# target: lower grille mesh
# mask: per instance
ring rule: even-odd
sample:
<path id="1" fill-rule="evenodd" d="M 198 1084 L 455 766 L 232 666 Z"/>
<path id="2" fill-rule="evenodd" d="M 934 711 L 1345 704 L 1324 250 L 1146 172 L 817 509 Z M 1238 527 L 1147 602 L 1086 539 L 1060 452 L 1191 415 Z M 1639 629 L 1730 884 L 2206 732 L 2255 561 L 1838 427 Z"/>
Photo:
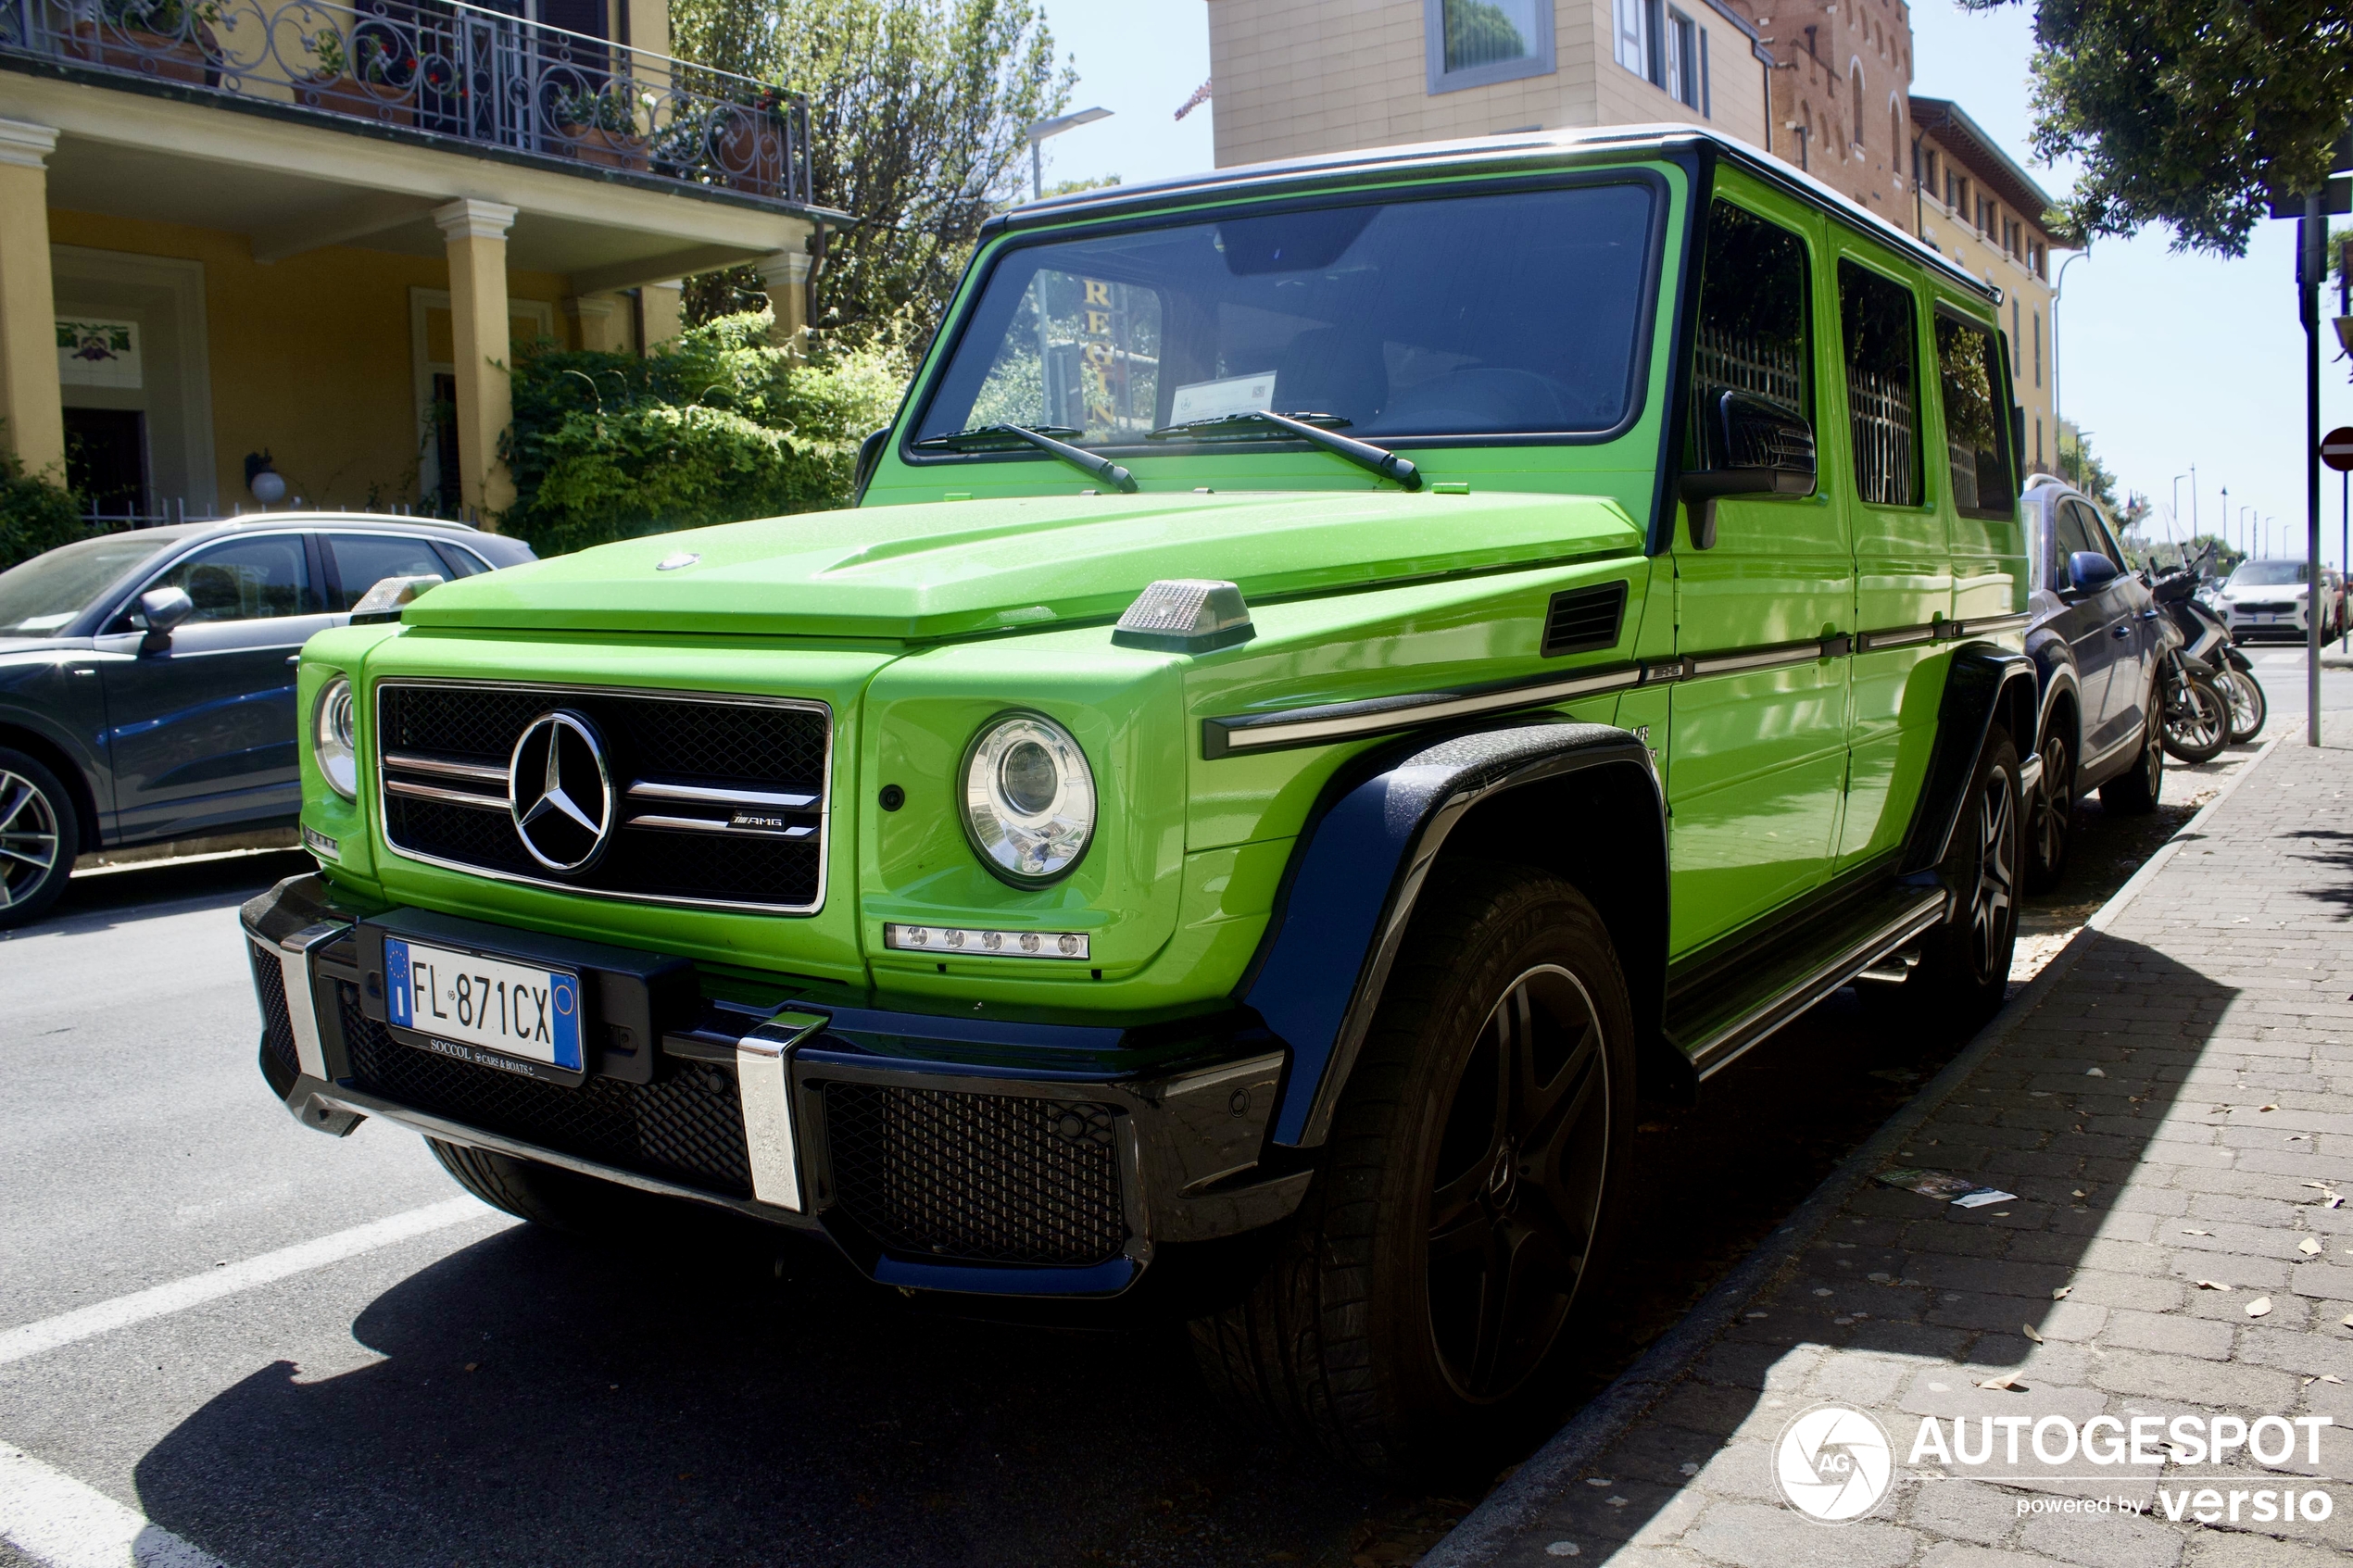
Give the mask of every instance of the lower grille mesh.
<path id="1" fill-rule="evenodd" d="M 261 1045 L 274 1066 L 283 1073 L 289 1085 L 299 1073 L 299 1063 L 282 965 L 276 954 L 260 943 L 249 940 L 249 952 L 263 1026 Z"/>
<path id="2" fill-rule="evenodd" d="M 987 1263 L 1078 1266 L 1098 1264 L 1119 1255 L 1126 1238 L 1112 1110 L 1099 1104 L 834 1082 L 824 1085 L 828 1147 L 838 1206 L 887 1248 L 903 1254 Z"/>
<path id="3" fill-rule="evenodd" d="M 366 1017 L 346 986 L 340 1013 L 355 1088 L 384 1099 L 549 1149 L 727 1195 L 749 1198 L 751 1185 L 740 1100 L 734 1073 L 704 1063 L 677 1062 L 667 1079 L 646 1086 L 594 1076 L 574 1089 L 476 1065 L 402 1045 L 380 1023 Z"/>

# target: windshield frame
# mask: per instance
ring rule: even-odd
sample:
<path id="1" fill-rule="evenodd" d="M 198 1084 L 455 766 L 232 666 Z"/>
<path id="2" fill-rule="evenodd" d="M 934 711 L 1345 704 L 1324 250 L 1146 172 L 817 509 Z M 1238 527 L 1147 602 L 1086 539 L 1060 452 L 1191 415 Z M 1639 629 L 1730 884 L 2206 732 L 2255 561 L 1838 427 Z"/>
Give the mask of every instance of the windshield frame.
<path id="1" fill-rule="evenodd" d="M 1604 445 L 1639 428 L 1647 409 L 1670 221 L 1677 214 L 1676 192 L 1662 169 L 1640 163 L 1613 164 L 1500 176 L 1492 174 L 1431 178 L 1203 202 L 1116 218 L 1013 231 L 979 256 L 897 422 L 894 456 L 912 470 L 944 465 L 1044 461 L 1044 455 L 1028 451 L 954 453 L 914 450 L 914 437 L 928 422 L 930 408 L 1001 264 L 1022 250 L 1082 238 L 1202 224 L 1280 211 L 1299 211 L 1632 184 L 1644 187 L 1652 196 L 1628 370 L 1628 401 L 1617 421 L 1605 430 L 1376 436 L 1380 447 L 1401 451 L 1448 448 Z M 1270 436 L 1145 440 L 1084 446 L 1090 454 L 1114 458 L 1193 455 L 1207 451 L 1263 453 L 1310 449 L 1296 436 Z"/>

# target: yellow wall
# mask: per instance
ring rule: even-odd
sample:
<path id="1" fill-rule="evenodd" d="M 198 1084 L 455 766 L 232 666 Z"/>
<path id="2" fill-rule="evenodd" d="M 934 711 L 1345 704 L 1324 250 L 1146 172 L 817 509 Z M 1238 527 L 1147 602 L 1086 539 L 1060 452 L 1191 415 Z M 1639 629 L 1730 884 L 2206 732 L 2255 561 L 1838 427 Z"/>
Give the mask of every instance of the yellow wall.
<path id="1" fill-rule="evenodd" d="M 325 248 L 266 266 L 254 262 L 245 234 L 52 209 L 50 237 L 54 243 L 202 262 L 220 509 L 251 503 L 243 483 L 245 454 L 269 448 L 291 489 L 312 507 L 359 507 L 373 497 L 380 507 L 416 499 L 419 458 L 409 290 L 448 288 L 445 261 L 348 247 Z M 510 299 L 556 305 L 567 281 L 553 274 L 510 272 Z"/>

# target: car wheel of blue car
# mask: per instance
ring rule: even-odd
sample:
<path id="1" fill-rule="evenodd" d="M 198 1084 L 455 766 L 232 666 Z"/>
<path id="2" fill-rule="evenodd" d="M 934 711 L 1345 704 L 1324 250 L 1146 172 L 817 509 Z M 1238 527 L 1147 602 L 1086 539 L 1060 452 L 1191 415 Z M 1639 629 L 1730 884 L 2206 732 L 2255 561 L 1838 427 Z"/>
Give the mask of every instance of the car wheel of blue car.
<path id="1" fill-rule="evenodd" d="M 0 929 L 21 925 L 40 918 L 64 891 L 80 847 L 80 826 L 72 797 L 55 774 L 38 759 L 13 749 L 0 748 Z"/>
<path id="2" fill-rule="evenodd" d="M 2042 782 L 2032 805 L 2027 887 L 2037 891 L 2055 885 L 2065 873 L 2072 830 L 2072 820 L 2076 798 L 2072 758 L 2068 739 L 2055 725 L 2041 745 Z"/>
<path id="3" fill-rule="evenodd" d="M 1505 1451 L 1557 1419 L 1561 1374 L 1577 1314 L 1600 1294 L 1626 1189 L 1634 1100 L 1633 1029 L 1622 975 L 1600 914 L 1573 885 L 1540 872 L 1480 862 L 1441 867 L 1425 894 L 1337 1114 L 1318 1175 L 1289 1242 L 1242 1306 L 1193 1323 L 1202 1368 L 1227 1401 L 1387 1478 L 1429 1480 L 1487 1474 Z"/>

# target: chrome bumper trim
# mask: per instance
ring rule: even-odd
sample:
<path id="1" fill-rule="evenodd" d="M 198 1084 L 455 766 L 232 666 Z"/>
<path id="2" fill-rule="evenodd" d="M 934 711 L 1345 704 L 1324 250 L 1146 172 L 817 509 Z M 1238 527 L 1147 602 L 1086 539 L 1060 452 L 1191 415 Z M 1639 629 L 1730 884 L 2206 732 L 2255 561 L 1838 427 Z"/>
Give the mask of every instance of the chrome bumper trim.
<path id="1" fill-rule="evenodd" d="M 803 1210 L 792 1105 L 790 1053 L 798 1045 L 824 1027 L 829 1020 L 822 1015 L 786 1010 L 736 1040 L 736 1065 L 754 1196 L 761 1202 L 799 1212 Z"/>

